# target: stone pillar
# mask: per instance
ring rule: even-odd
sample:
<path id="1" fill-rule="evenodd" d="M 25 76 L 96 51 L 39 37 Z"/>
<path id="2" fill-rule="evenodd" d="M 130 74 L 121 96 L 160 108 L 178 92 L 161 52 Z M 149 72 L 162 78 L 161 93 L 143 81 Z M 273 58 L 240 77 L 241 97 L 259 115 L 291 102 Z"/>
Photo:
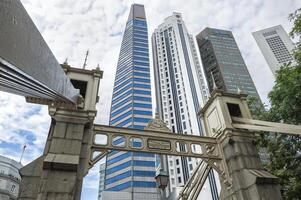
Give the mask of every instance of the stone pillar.
<path id="1" fill-rule="evenodd" d="M 221 200 L 281 200 L 280 186 L 279 185 L 276 177 L 271 174 L 263 169 L 256 147 L 256 144 L 254 134 L 247 131 L 245 132 L 236 132 L 226 131 L 224 139 L 221 142 L 221 146 L 223 154 L 227 167 L 227 169 L 232 180 L 232 186 L 228 188 L 223 183 L 222 186 L 221 195 L 220 196 Z"/>
<path id="2" fill-rule="evenodd" d="M 252 118 L 247 101 L 247 95 L 240 93 L 236 94 L 224 92 L 216 88 L 211 94 L 210 98 L 199 113 L 199 115 L 203 118 L 205 131 L 207 136 L 217 138 L 219 145 L 217 153 L 221 155 L 222 161 L 215 163 L 212 167 L 217 169 L 220 177 L 222 190 L 220 196 L 222 200 L 281 200 L 280 187 L 276 177 L 264 170 L 261 164 L 255 143 L 256 138 L 252 130 L 234 128 L 233 123 L 234 118 L 252 119 Z"/>
<path id="3" fill-rule="evenodd" d="M 23 180 L 19 199 L 26 200 L 32 199 L 45 200 L 59 199 L 66 200 L 79 200 L 80 198 L 83 178 L 87 173 L 89 168 L 90 152 L 92 141 L 92 133 L 93 121 L 96 113 L 95 111 L 71 110 L 50 107 L 49 112 L 52 118 L 52 121 L 45 148 L 43 156 L 37 159 L 20 170 Z"/>

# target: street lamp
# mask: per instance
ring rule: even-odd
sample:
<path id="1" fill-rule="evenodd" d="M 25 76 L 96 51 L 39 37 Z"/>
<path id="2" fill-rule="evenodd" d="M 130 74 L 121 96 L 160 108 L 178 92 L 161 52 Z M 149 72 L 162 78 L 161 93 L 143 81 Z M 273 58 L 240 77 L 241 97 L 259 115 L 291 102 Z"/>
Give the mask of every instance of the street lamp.
<path id="1" fill-rule="evenodd" d="M 168 184 L 169 180 L 169 176 L 167 172 L 162 170 L 162 168 L 157 176 L 156 174 L 155 180 L 156 179 L 157 186 L 164 191 L 166 187 Z"/>

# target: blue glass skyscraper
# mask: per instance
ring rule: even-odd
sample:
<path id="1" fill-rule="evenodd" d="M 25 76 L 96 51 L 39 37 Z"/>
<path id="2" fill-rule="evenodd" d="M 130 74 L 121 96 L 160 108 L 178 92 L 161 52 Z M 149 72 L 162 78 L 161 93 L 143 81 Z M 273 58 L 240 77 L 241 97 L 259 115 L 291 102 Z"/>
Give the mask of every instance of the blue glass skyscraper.
<path id="1" fill-rule="evenodd" d="M 143 129 L 152 118 L 152 111 L 151 92 L 149 59 L 148 38 L 147 27 L 144 6 L 137 4 L 132 4 L 121 46 L 114 86 L 110 117 L 110 125 L 120 127 L 125 127 L 139 129 Z M 105 181 L 105 191 L 103 194 L 103 199 L 137 199 L 157 199 L 157 192 L 155 178 L 155 157 L 153 154 L 133 152 L 128 152 L 112 151 L 107 155 Z M 113 141 L 117 144 L 121 144 L 123 141 L 121 137 L 120 139 Z M 133 144 L 140 145 L 137 141 Z"/>

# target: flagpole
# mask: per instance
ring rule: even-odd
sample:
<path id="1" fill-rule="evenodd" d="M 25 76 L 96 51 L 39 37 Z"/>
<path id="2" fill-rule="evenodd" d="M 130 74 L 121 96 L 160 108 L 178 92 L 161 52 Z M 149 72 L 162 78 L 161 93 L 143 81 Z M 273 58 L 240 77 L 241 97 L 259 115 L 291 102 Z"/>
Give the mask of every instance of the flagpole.
<path id="1" fill-rule="evenodd" d="M 21 163 L 23 156 L 24 153 L 26 148 L 26 144 L 24 144 L 22 152 L 19 163 Z"/>

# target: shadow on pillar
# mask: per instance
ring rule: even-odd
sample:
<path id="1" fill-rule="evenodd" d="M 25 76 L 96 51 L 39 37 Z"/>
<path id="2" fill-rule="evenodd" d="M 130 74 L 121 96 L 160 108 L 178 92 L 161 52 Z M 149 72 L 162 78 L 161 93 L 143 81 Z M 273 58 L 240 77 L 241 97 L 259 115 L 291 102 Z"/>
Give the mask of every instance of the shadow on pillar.
<path id="1" fill-rule="evenodd" d="M 51 199 L 78 200 L 80 199 L 83 178 L 87 174 L 89 167 L 90 149 L 92 141 L 92 121 L 90 121 L 88 112 L 82 111 L 69 111 L 62 109 L 57 109 L 53 115 L 52 113 L 52 121 L 45 148 L 43 156 L 40 157 L 22 168 L 20 172 L 22 180 L 19 199 L 23 200 L 36 199 L 42 200 Z"/>
<path id="2" fill-rule="evenodd" d="M 248 137 L 238 132 L 235 136 L 230 134 L 227 136 L 229 138 L 222 143 L 223 150 L 227 165 L 230 176 L 232 179 L 232 187 L 228 188 L 222 184 L 221 197 L 222 200 L 281 200 L 280 186 L 278 182 L 278 178 L 268 172 L 262 167 L 260 159 L 256 149 L 255 138 Z"/>
<path id="3" fill-rule="evenodd" d="M 33 161 L 19 170 L 22 178 L 22 181 L 20 186 L 20 190 L 19 199 L 29 200 L 38 198 L 37 197 L 37 195 L 39 191 L 40 185 L 40 178 L 43 170 L 42 169 L 43 164 L 44 156 L 40 156 L 40 157 Z"/>

